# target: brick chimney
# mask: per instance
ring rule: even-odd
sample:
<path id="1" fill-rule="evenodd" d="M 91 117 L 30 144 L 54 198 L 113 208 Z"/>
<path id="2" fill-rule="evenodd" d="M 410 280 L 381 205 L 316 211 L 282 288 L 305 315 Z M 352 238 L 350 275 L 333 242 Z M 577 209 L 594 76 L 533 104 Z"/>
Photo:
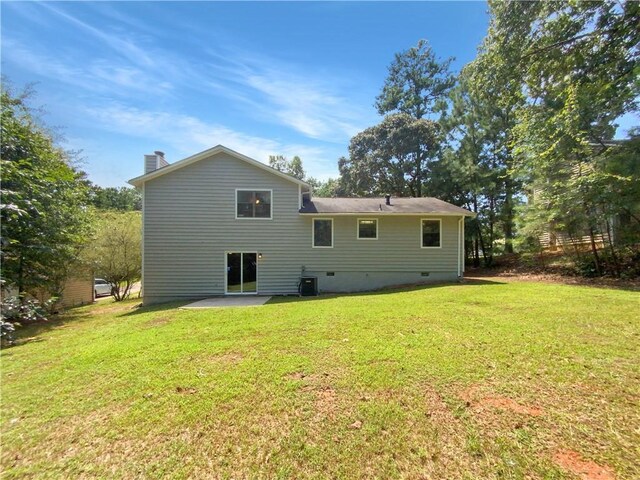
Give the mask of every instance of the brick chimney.
<path id="1" fill-rule="evenodd" d="M 164 156 L 164 152 L 160 151 L 156 151 L 150 155 L 144 155 L 144 165 L 145 169 L 144 173 L 146 174 L 168 165 L 169 165 Z"/>

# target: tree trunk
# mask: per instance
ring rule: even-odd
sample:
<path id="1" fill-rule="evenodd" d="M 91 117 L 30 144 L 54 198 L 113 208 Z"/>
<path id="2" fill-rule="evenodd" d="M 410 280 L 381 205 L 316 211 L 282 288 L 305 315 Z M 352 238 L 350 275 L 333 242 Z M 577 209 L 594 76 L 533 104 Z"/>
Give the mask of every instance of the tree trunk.
<path id="1" fill-rule="evenodd" d="M 416 197 L 422 197 L 423 168 L 422 170 L 423 155 L 420 148 L 419 143 L 416 152 L 416 172 L 415 176 L 416 188 L 415 187 L 416 193 Z"/>
<path id="2" fill-rule="evenodd" d="M 485 243 L 481 232 L 480 224 L 477 220 L 476 222 L 476 226 L 477 234 L 482 252 L 482 254 L 484 261 L 484 265 L 486 266 L 490 266 L 490 260 L 487 256 L 487 252 Z"/>
<path id="3" fill-rule="evenodd" d="M 594 231 L 592 226 L 590 226 L 589 229 L 590 240 L 592 252 L 594 259 L 596 270 L 597 276 L 602 276 L 602 270 L 595 240 L 595 236 Z"/>
<path id="4" fill-rule="evenodd" d="M 24 256 L 21 250 L 20 253 L 18 272 L 18 279 L 17 283 L 18 291 L 18 297 L 20 298 L 20 302 L 23 303 L 24 301 Z"/>
<path id="5" fill-rule="evenodd" d="M 479 221 L 477 220 L 478 206 L 477 199 L 474 195 L 473 202 L 473 210 L 476 215 L 475 222 L 477 227 L 476 232 L 474 235 L 474 260 L 473 264 L 477 269 L 480 265 L 479 244 L 480 229 L 478 225 Z"/>
<path id="6" fill-rule="evenodd" d="M 480 266 L 479 249 L 479 243 L 477 233 L 476 233 L 473 240 L 474 246 L 474 251 L 473 264 L 476 268 Z"/>
<path id="7" fill-rule="evenodd" d="M 505 253 L 513 253 L 513 222 L 514 218 L 513 203 L 513 188 L 510 179 L 505 180 L 505 204 L 504 208 L 505 214 L 504 230 L 505 234 Z"/>
<path id="8" fill-rule="evenodd" d="M 606 219 L 606 228 L 608 241 L 611 253 L 614 266 L 615 276 L 620 279 L 621 273 L 621 267 L 613 242 L 611 231 L 611 227 L 610 222 Z"/>

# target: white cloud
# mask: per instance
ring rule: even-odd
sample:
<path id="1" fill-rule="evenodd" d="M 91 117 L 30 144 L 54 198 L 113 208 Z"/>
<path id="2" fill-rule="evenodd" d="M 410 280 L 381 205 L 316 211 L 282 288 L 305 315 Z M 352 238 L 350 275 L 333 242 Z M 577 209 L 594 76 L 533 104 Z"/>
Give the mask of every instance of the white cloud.
<path id="1" fill-rule="evenodd" d="M 53 4 L 44 2 L 39 4 L 72 24 L 101 41 L 112 49 L 117 54 L 125 57 L 135 64 L 148 67 L 156 65 L 155 58 L 144 49 L 137 45 L 134 41 L 124 37 L 122 34 L 117 35 L 111 34 L 102 29 L 93 26 L 66 12 L 60 8 L 53 7 Z"/>
<path id="2" fill-rule="evenodd" d="M 99 108 L 85 108 L 85 112 L 105 129 L 118 133 L 156 140 L 161 148 L 168 144 L 183 156 L 188 156 L 216 145 L 221 144 L 267 164 L 269 155 L 281 154 L 289 157 L 300 155 L 309 171 L 322 179 L 331 175 L 337 160 L 334 153 L 320 147 L 298 144 L 284 144 L 275 140 L 251 135 L 233 130 L 219 124 L 205 122 L 193 116 L 159 111 L 148 111 L 116 104 Z M 168 159 L 173 162 L 179 159 Z"/>
<path id="3" fill-rule="evenodd" d="M 12 61 L 28 71 L 44 77 L 78 87 L 90 92 L 119 94 L 124 96 L 133 92 L 157 95 L 169 92 L 173 87 L 171 83 L 166 81 L 158 81 L 155 76 L 137 68 L 130 66 L 111 64 L 103 60 L 97 60 L 86 64 L 70 60 L 65 62 L 65 56 L 63 52 L 59 52 L 56 58 L 28 47 L 15 39 L 3 38 L 3 59 Z"/>
<path id="4" fill-rule="evenodd" d="M 216 60 L 208 64 L 208 74 L 216 77 L 218 84 L 233 85 L 232 89 L 221 90 L 222 94 L 231 93 L 235 96 L 240 89 L 253 97 L 258 96 L 253 105 L 258 107 L 256 113 L 263 118 L 274 120 L 312 138 L 336 142 L 344 142 L 371 123 L 371 113 L 349 99 L 348 89 L 356 86 L 347 84 L 341 88 L 345 91 L 340 93 L 340 84 L 346 82 L 311 72 L 299 73 L 299 68 L 273 58 L 261 57 L 236 50 L 229 50 L 223 54 L 211 51 L 207 53 Z"/>
<path id="5" fill-rule="evenodd" d="M 58 50 L 54 52 L 47 46 L 31 42 L 27 45 L 11 38 L 4 38 L 4 56 L 21 67 L 44 77 L 84 89 L 89 93 L 111 94 L 139 105 L 150 97 L 171 96 L 178 100 L 186 98 L 194 91 L 199 95 L 224 99 L 227 103 L 223 109 L 239 111 L 250 119 L 269 124 L 284 126 L 308 138 L 344 145 L 356 133 L 376 121 L 374 111 L 356 102 L 358 83 L 338 74 L 331 75 L 308 65 L 298 65 L 232 46 L 229 40 L 205 47 L 197 43 L 191 51 L 176 51 L 166 47 L 160 47 L 146 31 L 140 31 L 136 21 L 109 9 L 101 14 L 116 20 L 115 24 L 105 23 L 98 28 L 77 16 L 70 14 L 65 7 L 44 2 L 40 11 L 55 21 L 63 20 L 64 24 L 82 31 L 87 37 L 87 45 L 106 46 L 111 53 L 99 59 L 86 55 L 86 49 Z M 139 34 L 135 37 L 122 31 L 122 24 L 128 25 Z"/>

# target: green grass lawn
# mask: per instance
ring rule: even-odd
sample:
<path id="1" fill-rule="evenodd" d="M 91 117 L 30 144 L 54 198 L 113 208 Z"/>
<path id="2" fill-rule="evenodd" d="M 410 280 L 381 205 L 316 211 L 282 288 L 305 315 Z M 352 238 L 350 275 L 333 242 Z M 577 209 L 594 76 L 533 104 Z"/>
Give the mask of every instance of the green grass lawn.
<path id="1" fill-rule="evenodd" d="M 483 479 L 640 478 L 640 405 L 640 293 L 632 291 L 496 280 L 355 295 L 312 298 L 277 298 L 262 307 L 180 311 L 177 304 L 139 309 L 139 301 L 100 304 L 75 310 L 56 321 L 22 330 L 20 344 L 2 351 L 2 465 L 4 478 L 378 478 Z M 589 468 L 604 476 L 580 477 L 579 470 Z"/>

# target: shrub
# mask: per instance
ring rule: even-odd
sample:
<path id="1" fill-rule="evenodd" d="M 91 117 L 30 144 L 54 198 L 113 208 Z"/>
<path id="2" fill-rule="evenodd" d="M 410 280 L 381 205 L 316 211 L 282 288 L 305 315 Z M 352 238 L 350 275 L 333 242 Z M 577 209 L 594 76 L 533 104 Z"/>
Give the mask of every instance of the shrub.
<path id="1" fill-rule="evenodd" d="M 2 345 L 10 345 L 14 343 L 15 339 L 14 335 L 16 328 L 23 325 L 47 320 L 47 311 L 55 301 L 55 299 L 51 299 L 41 304 L 37 300 L 22 298 L 15 296 L 4 297 L 0 305 L 0 338 Z"/>

